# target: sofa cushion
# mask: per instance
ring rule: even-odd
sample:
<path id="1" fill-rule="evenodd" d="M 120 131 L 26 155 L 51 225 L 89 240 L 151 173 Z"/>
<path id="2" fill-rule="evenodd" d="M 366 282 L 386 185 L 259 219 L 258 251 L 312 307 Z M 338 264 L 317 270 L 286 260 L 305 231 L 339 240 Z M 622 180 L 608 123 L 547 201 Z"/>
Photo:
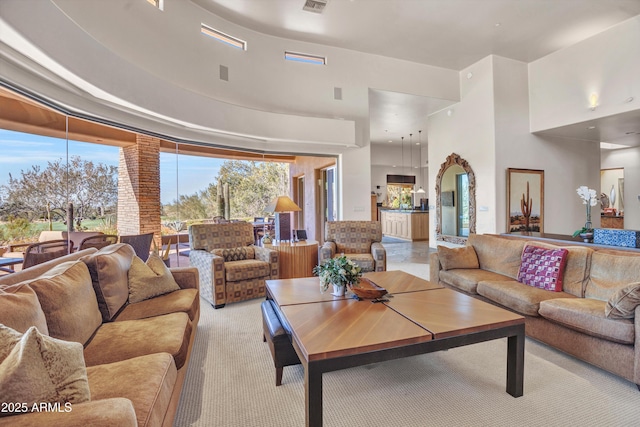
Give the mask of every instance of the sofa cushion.
<path id="1" fill-rule="evenodd" d="M 130 303 L 135 303 L 181 289 L 180 288 L 173 277 L 170 271 L 161 258 L 157 255 L 151 254 L 146 263 L 135 255 L 132 261 L 131 266 L 128 272 L 129 300 Z"/>
<path id="2" fill-rule="evenodd" d="M 112 320 L 127 301 L 129 296 L 128 279 L 128 271 L 131 265 L 135 253 L 132 247 L 127 244 L 114 244 L 101 249 L 97 252 L 82 258 L 87 265 L 89 269 L 100 311 L 105 322 Z"/>
<path id="3" fill-rule="evenodd" d="M 615 292 L 631 283 L 640 281 L 640 256 L 636 253 L 628 253 L 620 251 L 598 250 L 593 253 L 590 269 L 590 273 L 585 290 L 585 297 L 607 301 Z"/>
<path id="4" fill-rule="evenodd" d="M 450 248 L 445 246 L 439 245 L 437 249 L 439 260 L 443 270 L 460 269 L 479 269 L 479 263 L 477 255 L 473 247 L 469 245 L 464 247 Z"/>
<path id="5" fill-rule="evenodd" d="M 116 321 L 140 319 L 178 312 L 183 312 L 188 314 L 190 320 L 194 320 L 198 314 L 199 310 L 199 293 L 197 289 L 182 289 L 173 292 L 142 301 L 137 303 L 129 304 L 120 312 L 114 320 Z"/>
<path id="6" fill-rule="evenodd" d="M 635 282 L 615 292 L 606 303 L 605 312 L 606 317 L 614 319 L 633 318 L 635 317 L 635 310 L 638 305 L 640 305 L 640 282 Z"/>
<path id="7" fill-rule="evenodd" d="M 93 400 L 119 397 L 131 399 L 136 415 L 138 426 L 159 426 L 163 424 L 163 420 L 169 406 L 171 395 L 176 384 L 177 372 L 173 358 L 168 353 L 158 353 L 138 357 L 118 362 L 88 367 L 87 372 Z"/>
<path id="8" fill-rule="evenodd" d="M 477 286 L 480 281 L 506 281 L 511 279 L 509 277 L 496 273 L 479 269 L 455 269 L 453 270 L 439 271 L 439 280 L 446 284 L 464 291 L 470 294 L 477 294 Z"/>
<path id="9" fill-rule="evenodd" d="M 572 298 L 570 299 L 557 299 L 544 301 L 540 303 L 540 315 L 546 319 L 591 336 L 625 344 L 633 344 L 635 340 L 635 330 L 633 320 L 623 319 L 618 320 L 605 317 L 605 302 L 600 300 L 585 298 Z"/>
<path id="10" fill-rule="evenodd" d="M 477 292 L 488 299 L 510 309 L 522 314 L 532 316 L 539 316 L 539 307 L 541 302 L 549 299 L 562 298 L 575 298 L 574 296 L 563 292 L 554 292 L 525 285 L 512 279 L 511 281 L 481 281 L 477 287 Z"/>
<path id="11" fill-rule="evenodd" d="M 45 274 L 28 282 L 36 293 L 46 318 L 49 335 L 53 337 L 69 341 L 76 341 L 84 345 L 101 325 L 102 319 L 91 282 L 91 278 L 86 265 L 80 261 L 70 261 L 58 265 Z"/>
<path id="12" fill-rule="evenodd" d="M 233 261 L 237 261 L 251 259 L 255 259 L 255 252 L 253 246 L 244 246 L 246 247 L 224 248 L 218 248 L 211 251 L 212 254 L 223 257 L 225 262 Z"/>
<path id="13" fill-rule="evenodd" d="M 186 313 L 173 313 L 157 316 L 149 318 L 105 323 L 98 330 L 91 341 L 85 347 L 85 360 L 88 367 L 106 363 L 111 363 L 153 353 L 165 352 L 171 354 L 175 360 L 176 366 L 179 370 L 186 361 L 189 343 L 192 331 L 191 323 Z"/>
<path id="14" fill-rule="evenodd" d="M 521 263 L 518 275 L 518 281 L 526 285 L 557 292 L 562 291 L 562 283 L 568 251 L 560 248 L 554 249 L 547 249 L 531 245 L 526 245 L 521 256 Z"/>
<path id="15" fill-rule="evenodd" d="M 375 270 L 375 262 L 373 256 L 369 253 L 361 253 L 359 254 L 345 254 L 345 257 L 355 263 L 360 267 L 362 272 L 371 272 Z"/>
<path id="16" fill-rule="evenodd" d="M 49 403 L 81 403 L 91 398 L 83 356 L 82 344 L 60 340 L 43 335 L 33 326 L 23 334 L 0 324 L 0 402 L 26 404 L 29 411 L 34 404 Z M 14 414 L 6 412 L 4 408 L 0 413 L 0 417 Z M 20 406 L 17 413 L 24 412 Z"/>
<path id="17" fill-rule="evenodd" d="M 46 319 L 37 295 L 33 289 L 25 283 L 9 286 L 0 286 L 0 313 L 0 323 L 16 330 L 21 333 L 26 332 L 31 326 L 35 326 L 43 335 L 49 335 Z"/>
<path id="18" fill-rule="evenodd" d="M 468 239 L 467 244 L 473 246 L 478 258 L 481 269 L 501 274 L 513 279 L 517 279 L 521 258 L 521 254 L 525 244 L 525 241 L 518 239 L 507 239 L 492 235 L 471 234 Z"/>
<path id="19" fill-rule="evenodd" d="M 224 266 L 225 270 L 225 278 L 227 282 L 242 281 L 252 279 L 261 278 L 269 276 L 271 271 L 269 263 L 257 260 L 243 260 L 239 261 L 225 262 Z"/>

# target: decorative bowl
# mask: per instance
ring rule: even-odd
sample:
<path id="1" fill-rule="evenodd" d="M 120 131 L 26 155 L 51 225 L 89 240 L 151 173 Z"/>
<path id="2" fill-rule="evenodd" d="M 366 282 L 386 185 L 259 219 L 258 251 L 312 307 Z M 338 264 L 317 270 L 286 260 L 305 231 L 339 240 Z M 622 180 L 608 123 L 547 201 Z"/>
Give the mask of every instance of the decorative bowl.
<path id="1" fill-rule="evenodd" d="M 379 286 L 367 278 L 361 277 L 359 284 L 354 286 L 350 285 L 349 288 L 354 294 L 360 298 L 365 299 L 376 299 L 381 297 L 387 294 L 387 290 Z"/>

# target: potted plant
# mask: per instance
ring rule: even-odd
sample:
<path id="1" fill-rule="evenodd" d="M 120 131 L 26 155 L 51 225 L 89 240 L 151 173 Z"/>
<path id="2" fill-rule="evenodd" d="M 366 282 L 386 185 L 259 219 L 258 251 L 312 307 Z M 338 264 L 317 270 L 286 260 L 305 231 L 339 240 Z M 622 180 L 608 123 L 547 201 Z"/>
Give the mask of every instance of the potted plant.
<path id="1" fill-rule="evenodd" d="M 320 277 L 320 286 L 321 292 L 325 292 L 329 287 L 329 285 L 333 285 L 334 289 L 333 296 L 344 296 L 346 285 L 354 285 L 358 283 L 362 274 L 362 269 L 343 254 L 341 256 L 333 258 L 313 268 L 313 274 Z"/>
<path id="2" fill-rule="evenodd" d="M 595 190 L 594 189 L 590 189 L 586 186 L 581 186 L 576 190 L 578 195 L 586 206 L 586 223 L 581 229 L 577 230 L 573 233 L 573 237 L 580 235 L 583 239 L 584 242 L 589 243 L 593 238 L 593 230 L 591 220 L 591 207 L 596 205 L 599 199 Z"/>

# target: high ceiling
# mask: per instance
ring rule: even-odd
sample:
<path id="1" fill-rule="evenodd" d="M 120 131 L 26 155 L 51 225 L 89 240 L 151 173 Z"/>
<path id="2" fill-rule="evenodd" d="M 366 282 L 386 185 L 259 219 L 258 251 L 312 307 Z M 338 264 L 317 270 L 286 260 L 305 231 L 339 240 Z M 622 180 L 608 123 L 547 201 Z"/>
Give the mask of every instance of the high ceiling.
<path id="1" fill-rule="evenodd" d="M 305 0 L 191 0 L 205 9 L 230 21 L 266 34 L 344 48 L 458 70 L 462 69 L 491 54 L 526 62 L 530 62 L 589 37 L 640 13 L 640 1 L 636 0 L 328 0 L 322 14 L 303 11 Z"/>
<path id="2" fill-rule="evenodd" d="M 453 69 L 460 70 L 491 54 L 502 56 L 528 63 L 599 33 L 616 24 L 640 14 L 640 0 L 328 0 L 322 14 L 303 11 L 305 0 L 192 0 L 195 4 L 232 22 L 265 34 L 370 53 Z M 417 129 L 420 119 L 451 104 L 409 95 L 370 90 L 371 139 L 372 143 L 384 143 L 391 139 L 398 141 L 398 135 L 387 134 L 389 129 Z M 627 133 L 638 126 L 640 114 L 629 113 L 619 120 L 605 120 L 565 127 L 545 133 L 571 138 L 619 142 L 629 145 L 640 145 L 640 135 Z M 598 131 L 585 131 L 594 125 Z"/>

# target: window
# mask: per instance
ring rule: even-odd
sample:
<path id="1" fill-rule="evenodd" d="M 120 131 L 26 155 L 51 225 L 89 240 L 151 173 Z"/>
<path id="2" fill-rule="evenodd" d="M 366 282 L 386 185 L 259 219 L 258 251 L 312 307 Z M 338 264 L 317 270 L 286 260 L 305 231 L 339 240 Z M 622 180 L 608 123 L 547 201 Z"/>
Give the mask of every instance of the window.
<path id="1" fill-rule="evenodd" d="M 147 2 L 151 4 L 160 10 L 163 10 L 163 6 L 164 0 L 147 0 Z"/>
<path id="2" fill-rule="evenodd" d="M 201 33 L 211 37 L 221 42 L 231 46 L 238 49 L 247 50 L 247 42 L 245 41 L 227 34 L 208 26 L 205 24 L 201 24 Z"/>
<path id="3" fill-rule="evenodd" d="M 326 57 L 319 56 L 315 55 L 285 51 L 285 59 L 287 60 L 301 62 L 309 63 L 319 65 L 326 65 Z"/>

